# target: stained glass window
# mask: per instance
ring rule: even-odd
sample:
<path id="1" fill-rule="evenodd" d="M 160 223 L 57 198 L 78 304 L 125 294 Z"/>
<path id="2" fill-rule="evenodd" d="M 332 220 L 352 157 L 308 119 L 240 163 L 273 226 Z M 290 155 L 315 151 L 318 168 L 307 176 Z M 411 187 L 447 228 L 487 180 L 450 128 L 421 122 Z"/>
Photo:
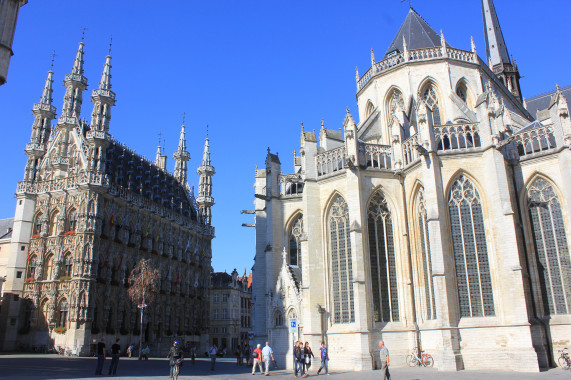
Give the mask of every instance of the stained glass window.
<path id="1" fill-rule="evenodd" d="M 303 221 L 302 216 L 299 216 L 292 225 L 289 234 L 289 264 L 301 267 L 301 252 L 300 239 L 303 232 Z"/>
<path id="2" fill-rule="evenodd" d="M 377 322 L 390 322 L 399 320 L 399 311 L 397 281 L 392 218 L 385 198 L 379 190 L 372 198 L 368 207 L 368 227 L 373 297 L 373 308 L 374 320 Z"/>
<path id="3" fill-rule="evenodd" d="M 423 99 L 425 103 L 432 112 L 433 125 L 441 125 L 441 117 L 439 107 L 438 97 L 433 87 L 429 85 L 426 89 L 423 94 Z"/>
<path id="4" fill-rule="evenodd" d="M 350 323 L 355 321 L 352 266 L 350 236 L 349 228 L 350 224 L 347 204 L 341 196 L 337 196 L 334 200 L 328 214 L 329 242 L 332 286 L 333 302 L 333 317 L 334 323 Z"/>
<path id="5" fill-rule="evenodd" d="M 544 178 L 537 178 L 531 185 L 528 191 L 528 205 L 536 255 L 538 271 L 545 312 L 547 315 L 558 314 L 571 314 L 571 262 L 562 210 L 559 200 L 552 186 Z"/>
<path id="6" fill-rule="evenodd" d="M 479 194 L 472 182 L 466 176 L 462 175 L 457 178 L 452 187 L 449 200 L 449 207 L 453 247 L 455 262 L 460 311 L 461 317 L 472 317 L 491 316 L 495 315 L 491 278 L 488 257 L 486 238 L 481 203 Z"/>
<path id="7" fill-rule="evenodd" d="M 432 275 L 432 267 L 429 234 L 426 209 L 423 194 L 423 190 L 420 190 L 418 196 L 418 206 L 417 217 L 419 236 L 419 241 L 421 257 L 419 259 L 422 269 L 424 288 L 424 305 L 425 317 L 427 320 L 436 319 L 435 299 Z"/>

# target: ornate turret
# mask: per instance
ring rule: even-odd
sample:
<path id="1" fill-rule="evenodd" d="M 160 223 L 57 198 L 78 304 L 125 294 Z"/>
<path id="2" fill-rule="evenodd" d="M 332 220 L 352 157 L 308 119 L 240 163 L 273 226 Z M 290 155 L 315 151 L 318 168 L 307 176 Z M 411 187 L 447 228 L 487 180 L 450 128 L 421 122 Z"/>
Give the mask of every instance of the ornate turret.
<path id="1" fill-rule="evenodd" d="M 64 83 L 66 90 L 62 112 L 59 123 L 69 122 L 65 118 L 79 117 L 81 112 L 82 100 L 82 93 L 87 87 L 87 78 L 83 75 L 84 71 L 83 66 L 84 62 L 83 60 L 84 50 L 83 52 L 84 43 L 80 41 L 76 56 L 71 73 L 70 73 L 65 76 Z"/>
<path id="2" fill-rule="evenodd" d="M 482 0 L 482 6 L 484 31 L 486 42 L 486 48 L 488 63 L 489 67 L 494 73 L 513 94 L 518 99 L 522 101 L 521 89 L 519 81 L 520 77 L 519 71 L 517 65 L 510 58 L 497 15 L 494 6 L 493 0 Z"/>
<path id="3" fill-rule="evenodd" d="M 155 160 L 155 165 L 164 171 L 166 171 L 167 156 L 163 154 L 163 150 L 159 141 L 159 145 L 157 146 L 157 150 Z"/>
<path id="4" fill-rule="evenodd" d="M 110 81 L 111 77 L 111 56 L 107 55 L 100 83 L 98 88 L 93 90 L 92 97 L 92 101 L 94 104 L 93 110 L 91 116 L 91 131 L 98 131 L 108 133 L 109 131 L 109 125 L 111 117 L 111 107 L 115 105 L 115 93 L 111 89 L 111 85 Z"/>
<path id="5" fill-rule="evenodd" d="M 209 138 L 207 137 L 205 141 L 202 163 L 203 164 L 198 167 L 197 172 L 200 176 L 199 183 L 199 195 L 196 200 L 199 207 L 199 211 L 203 217 L 205 222 L 210 225 L 211 223 L 211 208 L 214 204 L 214 199 L 212 196 L 212 177 L 215 173 L 214 167 L 211 164 L 209 148 Z"/>
<path id="6" fill-rule="evenodd" d="M 30 158 L 26 167 L 25 180 L 33 180 L 35 177 L 35 173 L 38 163 L 38 159 L 45 154 L 47 142 L 49 138 L 51 130 L 51 121 L 55 119 L 56 109 L 52 104 L 52 97 L 53 71 L 49 70 L 41 98 L 39 103 L 35 103 L 33 107 L 34 122 L 32 127 L 32 131 L 30 141 L 26 146 L 26 155 Z"/>
<path id="7" fill-rule="evenodd" d="M 190 155 L 186 148 L 185 126 L 183 121 L 180 134 L 178 149 L 174 152 L 173 158 L 175 161 L 175 168 L 174 175 L 178 182 L 182 184 L 183 186 L 186 185 L 187 179 L 187 162 L 190 158 Z"/>

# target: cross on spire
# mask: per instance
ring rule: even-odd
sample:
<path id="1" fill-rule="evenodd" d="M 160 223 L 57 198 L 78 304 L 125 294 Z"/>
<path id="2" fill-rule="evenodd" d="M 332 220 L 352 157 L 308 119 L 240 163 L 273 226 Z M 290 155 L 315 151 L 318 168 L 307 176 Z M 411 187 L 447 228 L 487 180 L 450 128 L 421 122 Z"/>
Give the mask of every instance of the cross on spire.
<path id="1" fill-rule="evenodd" d="M 182 115 L 182 122 L 183 126 L 185 124 L 185 120 L 186 112 L 183 112 Z"/>
<path id="2" fill-rule="evenodd" d="M 111 35 L 109 45 L 108 54 L 111 55 L 112 45 L 112 37 Z"/>
<path id="3" fill-rule="evenodd" d="M 413 9 L 412 8 L 411 1 L 413 0 L 408 0 L 409 6 L 409 8 Z M 399 2 L 403 3 L 407 0 L 402 0 Z"/>
<path id="4" fill-rule="evenodd" d="M 209 133 L 209 126 L 207 123 L 206 130 L 206 136 L 208 139 Z"/>

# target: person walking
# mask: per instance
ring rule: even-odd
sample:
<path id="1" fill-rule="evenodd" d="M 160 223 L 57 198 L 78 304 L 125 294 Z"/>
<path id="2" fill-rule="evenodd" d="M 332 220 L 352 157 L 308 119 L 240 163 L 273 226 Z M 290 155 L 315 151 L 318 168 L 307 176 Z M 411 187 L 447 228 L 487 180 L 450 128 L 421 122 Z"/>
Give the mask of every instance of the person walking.
<path id="1" fill-rule="evenodd" d="M 98 357 L 96 369 L 95 375 L 102 375 L 102 372 L 104 363 L 106 356 L 105 339 L 101 338 L 97 345 L 97 359 Z"/>
<path id="2" fill-rule="evenodd" d="M 263 373 L 262 362 L 262 354 L 261 345 L 257 343 L 257 347 L 254 350 L 252 356 L 253 354 L 253 360 L 252 375 L 255 375 L 256 365 L 260 366 L 259 367 L 260 373 L 261 375 Z"/>
<path id="3" fill-rule="evenodd" d="M 210 348 L 208 352 L 209 356 L 211 360 L 211 371 L 214 371 L 215 369 L 216 356 L 217 356 L 218 349 L 216 344 L 213 344 Z"/>
<path id="4" fill-rule="evenodd" d="M 380 352 L 379 352 L 381 363 L 381 379 L 384 380 L 390 380 L 389 363 L 389 350 L 385 347 L 384 342 L 382 339 L 379 343 Z"/>
<path id="5" fill-rule="evenodd" d="M 317 373 L 319 375 L 322 369 L 325 368 L 325 374 L 328 375 L 328 360 L 329 362 L 328 352 L 324 342 L 321 343 L 320 351 L 321 365 Z"/>
<path id="6" fill-rule="evenodd" d="M 304 363 L 304 375 L 301 377 L 305 377 L 309 376 L 309 369 L 311 366 L 311 359 L 315 357 L 310 347 L 308 342 L 305 342 L 305 348 L 304 346 L 303 351 L 304 359 L 303 357 Z"/>
<path id="7" fill-rule="evenodd" d="M 270 364 L 274 359 L 273 355 L 273 351 L 269 345 L 269 341 L 268 343 L 267 341 L 265 346 L 262 350 L 262 354 L 265 366 L 265 376 L 269 376 L 269 372 Z"/>
<path id="8" fill-rule="evenodd" d="M 303 374 L 303 357 L 302 342 L 298 341 L 296 341 L 293 354 L 294 356 L 294 367 L 295 377 L 302 376 Z"/>
<path id="9" fill-rule="evenodd" d="M 184 354 L 183 349 L 179 346 L 179 342 L 175 340 L 173 344 L 168 353 L 167 358 L 170 358 L 169 365 L 170 363 L 170 377 L 172 378 L 173 376 L 174 366 L 178 364 L 181 365 L 184 358 Z"/>
<path id="10" fill-rule="evenodd" d="M 132 352 L 133 348 L 132 344 L 130 344 L 127 346 L 126 353 L 129 359 L 130 358 L 132 357 Z"/>
<path id="11" fill-rule="evenodd" d="M 111 352 L 112 356 L 111 363 L 109 368 L 108 375 L 116 375 L 121 348 L 120 345 L 120 339 L 116 339 L 115 343 L 111 346 Z"/>

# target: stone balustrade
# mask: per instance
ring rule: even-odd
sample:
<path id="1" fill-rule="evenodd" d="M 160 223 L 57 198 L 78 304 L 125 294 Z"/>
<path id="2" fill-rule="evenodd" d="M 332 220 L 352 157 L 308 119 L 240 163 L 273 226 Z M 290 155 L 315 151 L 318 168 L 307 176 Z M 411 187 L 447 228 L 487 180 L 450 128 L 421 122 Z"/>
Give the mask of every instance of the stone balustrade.
<path id="1" fill-rule="evenodd" d="M 409 50 L 405 53 L 403 52 L 399 53 L 375 63 L 357 82 L 357 87 L 358 91 L 364 88 L 374 76 L 389 69 L 403 64 L 407 62 L 424 61 L 440 59 L 446 59 L 474 63 L 478 63 L 477 55 L 473 52 L 456 49 L 450 47 L 446 48 L 446 57 L 443 53 L 443 49 L 440 47 L 432 47 L 421 49 Z"/>
<path id="2" fill-rule="evenodd" d="M 436 150 L 438 151 L 461 150 L 475 148 L 481 146 L 479 131 L 479 123 L 465 123 L 463 124 L 453 124 L 437 126 L 433 126 Z"/>
<path id="3" fill-rule="evenodd" d="M 392 149 L 390 145 L 386 145 L 367 143 L 359 143 L 359 150 L 360 156 L 364 156 L 364 161 L 360 164 L 364 164 L 367 169 L 373 169 L 390 170 L 392 167 Z"/>
<path id="4" fill-rule="evenodd" d="M 316 155 L 316 165 L 318 178 L 330 174 L 338 172 L 345 169 L 347 167 L 346 158 L 346 154 L 345 145 Z"/>
<path id="5" fill-rule="evenodd" d="M 290 197 L 301 196 L 303 192 L 304 180 L 301 175 L 297 174 L 290 174 L 286 175 L 280 175 L 279 179 L 280 187 L 280 195 L 284 197 Z"/>
<path id="6" fill-rule="evenodd" d="M 418 134 L 414 134 L 416 135 L 411 136 L 406 140 L 402 144 L 403 157 L 404 161 L 404 165 L 407 166 L 415 161 L 418 157 L 418 152 L 416 148 L 418 144 Z"/>
<path id="7" fill-rule="evenodd" d="M 538 128 L 533 129 L 517 133 L 513 136 L 513 140 L 516 144 L 518 153 L 520 157 L 531 155 L 553 149 L 557 147 L 553 129 L 553 126 L 543 126 Z"/>
<path id="8" fill-rule="evenodd" d="M 85 76 L 78 74 L 66 74 L 64 78 L 64 82 L 71 81 L 75 81 L 80 82 L 86 86 L 87 86 L 87 79 Z"/>
<path id="9" fill-rule="evenodd" d="M 50 104 L 39 103 L 35 103 L 33 106 L 33 111 L 46 111 L 55 114 L 56 112 L 56 107 Z"/>

